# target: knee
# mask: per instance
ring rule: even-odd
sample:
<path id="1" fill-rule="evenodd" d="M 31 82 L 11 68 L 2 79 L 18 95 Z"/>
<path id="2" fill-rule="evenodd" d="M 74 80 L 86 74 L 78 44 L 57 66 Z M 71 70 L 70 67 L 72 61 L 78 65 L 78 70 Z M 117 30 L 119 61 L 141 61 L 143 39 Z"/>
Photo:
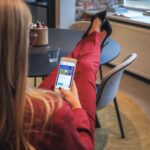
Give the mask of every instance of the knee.
<path id="1" fill-rule="evenodd" d="M 91 64 L 88 62 L 80 62 L 79 65 L 81 69 L 81 70 L 86 71 L 92 71 L 94 69 L 93 64 Z"/>

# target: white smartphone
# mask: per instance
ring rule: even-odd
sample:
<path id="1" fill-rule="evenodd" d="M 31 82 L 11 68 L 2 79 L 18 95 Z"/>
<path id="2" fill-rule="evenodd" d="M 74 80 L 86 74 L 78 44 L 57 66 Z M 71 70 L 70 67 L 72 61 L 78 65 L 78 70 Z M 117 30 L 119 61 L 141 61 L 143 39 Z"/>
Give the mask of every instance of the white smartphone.
<path id="1" fill-rule="evenodd" d="M 65 89 L 66 90 L 70 90 L 70 89 L 73 79 L 76 66 L 77 60 L 72 58 L 62 57 L 60 61 L 59 67 L 56 80 L 55 85 L 55 91 L 59 91 L 59 89 L 60 87 Z"/>

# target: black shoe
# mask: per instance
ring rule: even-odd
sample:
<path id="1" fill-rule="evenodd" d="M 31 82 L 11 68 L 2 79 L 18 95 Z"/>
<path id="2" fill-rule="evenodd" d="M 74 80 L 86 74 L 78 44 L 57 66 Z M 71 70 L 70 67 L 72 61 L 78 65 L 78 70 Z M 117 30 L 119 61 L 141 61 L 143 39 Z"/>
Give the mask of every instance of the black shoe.
<path id="1" fill-rule="evenodd" d="M 86 37 L 88 34 L 88 33 L 92 26 L 93 22 L 93 21 L 95 18 L 99 18 L 102 22 L 102 25 L 105 19 L 106 15 L 106 12 L 107 14 L 106 10 L 104 10 L 98 13 L 93 16 L 92 15 L 91 22 L 91 23 L 87 30 L 82 37 L 82 39 Z"/>
<path id="2" fill-rule="evenodd" d="M 103 48 L 105 44 L 104 44 L 107 38 L 111 35 L 112 31 L 112 27 L 109 21 L 106 19 L 103 23 L 101 29 L 101 31 L 105 30 L 107 34 L 106 35 L 106 36 L 103 41 L 101 45 L 101 51 L 102 49 Z"/>

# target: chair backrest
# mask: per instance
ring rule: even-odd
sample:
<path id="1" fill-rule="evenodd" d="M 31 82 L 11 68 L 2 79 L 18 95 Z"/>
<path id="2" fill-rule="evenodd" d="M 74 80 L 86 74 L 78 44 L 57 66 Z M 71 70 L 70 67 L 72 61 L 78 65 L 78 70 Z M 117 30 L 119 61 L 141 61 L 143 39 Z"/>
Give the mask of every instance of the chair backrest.
<path id="1" fill-rule="evenodd" d="M 129 65 L 136 59 L 137 55 L 138 54 L 132 53 L 126 57 L 122 62 L 107 73 L 107 74 L 102 80 L 98 88 L 97 93 L 97 100 L 96 105 L 97 109 L 100 109 L 106 106 L 115 98 L 118 91 L 121 78 L 126 67 Z"/>
<path id="2" fill-rule="evenodd" d="M 90 26 L 90 22 L 88 21 L 77 21 L 75 22 L 68 27 L 70 29 L 82 31 L 86 31 L 89 26 Z"/>

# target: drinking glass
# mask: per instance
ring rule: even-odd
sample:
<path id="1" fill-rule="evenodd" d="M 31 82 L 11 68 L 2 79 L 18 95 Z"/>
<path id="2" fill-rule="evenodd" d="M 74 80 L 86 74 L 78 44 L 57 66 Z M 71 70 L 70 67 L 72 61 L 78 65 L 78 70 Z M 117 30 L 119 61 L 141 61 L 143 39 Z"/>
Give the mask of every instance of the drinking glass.
<path id="1" fill-rule="evenodd" d="M 51 62 L 57 62 L 59 57 L 60 48 L 56 46 L 49 46 L 47 47 L 49 62 L 53 63 Z"/>

